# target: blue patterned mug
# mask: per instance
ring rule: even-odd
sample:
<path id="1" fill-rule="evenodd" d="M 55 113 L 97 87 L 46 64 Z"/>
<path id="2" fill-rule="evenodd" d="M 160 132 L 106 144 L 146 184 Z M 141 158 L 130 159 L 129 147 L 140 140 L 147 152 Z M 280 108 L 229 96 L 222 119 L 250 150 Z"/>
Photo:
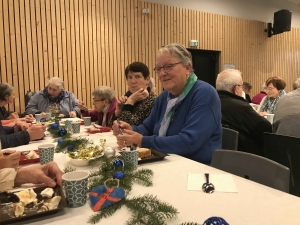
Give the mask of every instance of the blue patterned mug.
<path id="1" fill-rule="evenodd" d="M 46 144 L 38 146 L 39 153 L 40 159 L 40 163 L 41 165 L 46 164 L 49 162 L 53 161 L 54 157 L 54 145 L 52 144 Z"/>
<path id="2" fill-rule="evenodd" d="M 72 125 L 73 133 L 80 133 L 80 123 L 74 123 L 73 121 Z"/>
<path id="3" fill-rule="evenodd" d="M 128 164 L 132 165 L 134 170 L 137 169 L 138 163 L 138 150 L 133 150 L 131 151 L 127 149 L 129 148 L 123 148 L 121 152 L 121 153 L 123 157 L 125 166 L 127 164 Z"/>
<path id="4" fill-rule="evenodd" d="M 65 189 L 67 203 L 70 208 L 73 208 L 80 207 L 86 204 L 87 194 L 88 183 L 88 179 L 89 173 L 85 171 L 75 171 L 64 174 L 63 176 L 62 176 L 64 189 Z"/>

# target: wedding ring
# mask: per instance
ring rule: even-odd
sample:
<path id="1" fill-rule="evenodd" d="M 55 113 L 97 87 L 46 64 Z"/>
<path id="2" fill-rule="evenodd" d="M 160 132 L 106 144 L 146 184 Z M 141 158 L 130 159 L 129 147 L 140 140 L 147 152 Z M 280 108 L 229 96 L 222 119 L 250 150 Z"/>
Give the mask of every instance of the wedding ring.
<path id="1" fill-rule="evenodd" d="M 123 141 L 123 142 L 124 147 L 128 147 L 126 145 L 126 141 Z"/>

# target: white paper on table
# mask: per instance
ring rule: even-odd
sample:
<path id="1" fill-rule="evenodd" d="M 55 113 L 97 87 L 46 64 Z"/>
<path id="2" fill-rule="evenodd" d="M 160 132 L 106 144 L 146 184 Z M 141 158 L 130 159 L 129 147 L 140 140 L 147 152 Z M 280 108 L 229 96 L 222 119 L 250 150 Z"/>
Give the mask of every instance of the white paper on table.
<path id="1" fill-rule="evenodd" d="M 237 188 L 231 175 L 229 174 L 209 174 L 209 182 L 213 184 L 215 188 L 215 192 L 238 192 Z M 193 174 L 189 173 L 188 175 L 188 179 L 187 190 L 202 190 L 202 186 L 206 181 L 205 174 Z"/>

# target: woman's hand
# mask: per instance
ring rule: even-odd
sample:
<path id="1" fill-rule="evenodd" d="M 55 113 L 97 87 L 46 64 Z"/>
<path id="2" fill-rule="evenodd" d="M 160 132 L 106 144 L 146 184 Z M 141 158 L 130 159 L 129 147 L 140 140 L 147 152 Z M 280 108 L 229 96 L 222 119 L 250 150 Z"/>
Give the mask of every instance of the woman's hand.
<path id="1" fill-rule="evenodd" d="M 18 132 L 23 130 L 27 130 L 30 126 L 32 124 L 28 123 L 25 123 L 27 122 L 17 120 L 14 126 L 14 132 Z"/>
<path id="2" fill-rule="evenodd" d="M 141 101 L 145 99 L 149 96 L 149 94 L 147 90 L 148 89 L 144 89 L 142 88 L 140 89 L 134 93 L 130 95 L 131 96 L 127 99 L 127 103 L 133 105 L 137 102 Z"/>
<path id="3" fill-rule="evenodd" d="M 19 116 L 17 112 L 13 112 L 9 115 L 8 119 L 15 119 L 19 118 Z"/>
<path id="4" fill-rule="evenodd" d="M 37 125 L 33 125 L 28 128 L 27 131 L 30 137 L 31 142 L 32 140 L 36 140 L 40 139 L 44 137 L 44 133 L 46 130 L 46 126 L 41 124 L 35 124 Z"/>
<path id="5" fill-rule="evenodd" d="M 116 136 L 118 145 L 120 149 L 127 146 L 132 146 L 133 144 L 137 144 L 139 148 L 140 146 L 141 148 L 142 140 L 143 136 L 140 134 L 134 131 L 125 129 L 123 130 L 124 134 L 125 135 L 120 135 Z"/>
<path id="6" fill-rule="evenodd" d="M 20 156 L 21 152 L 14 150 L 4 150 L 0 151 L 0 169 L 7 168 L 15 168 L 15 169 L 19 166 Z"/>
<path id="7" fill-rule="evenodd" d="M 86 111 L 88 111 L 88 109 L 84 102 L 79 102 L 78 104 L 78 108 L 81 110 Z"/>
<path id="8" fill-rule="evenodd" d="M 70 113 L 69 111 L 69 115 L 71 118 L 75 118 L 76 116 L 76 112 L 75 111 L 71 111 Z"/>
<path id="9" fill-rule="evenodd" d="M 46 113 L 45 112 L 41 112 L 41 118 L 46 118 Z"/>
<path id="10" fill-rule="evenodd" d="M 18 172 L 15 179 L 15 186 L 19 186 L 25 183 L 29 183 L 38 184 L 44 183 L 47 186 L 53 187 L 57 184 L 62 187 L 62 177 L 63 173 L 59 168 L 55 162 L 49 162 L 49 163 L 42 165 L 37 165 L 21 168 Z"/>
<path id="11" fill-rule="evenodd" d="M 120 96 L 117 100 L 116 108 L 115 112 L 115 116 L 116 116 L 118 117 L 121 112 L 122 109 L 124 104 L 126 103 L 128 97 L 126 96 Z"/>
<path id="12" fill-rule="evenodd" d="M 35 119 L 32 114 L 29 114 L 24 117 L 24 118 L 27 123 L 32 123 Z"/>

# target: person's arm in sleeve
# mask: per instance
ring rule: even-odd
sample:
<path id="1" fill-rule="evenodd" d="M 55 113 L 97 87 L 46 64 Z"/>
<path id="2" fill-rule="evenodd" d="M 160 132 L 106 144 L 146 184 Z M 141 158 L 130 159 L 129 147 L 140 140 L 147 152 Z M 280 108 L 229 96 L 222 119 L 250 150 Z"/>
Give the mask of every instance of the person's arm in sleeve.
<path id="1" fill-rule="evenodd" d="M 81 113 L 82 115 L 82 117 L 91 117 L 91 121 L 93 122 L 98 121 L 98 112 L 95 110 L 91 110 L 89 111 L 85 111 Z M 101 125 L 100 123 L 99 125 Z"/>
<path id="2" fill-rule="evenodd" d="M 30 114 L 35 115 L 37 113 L 42 113 L 40 112 L 42 111 L 38 110 L 38 106 L 39 98 L 40 94 L 38 93 L 36 93 L 36 94 L 32 96 L 26 107 L 25 112 L 26 114 Z"/>
<path id="3" fill-rule="evenodd" d="M 263 97 L 256 111 L 258 114 L 260 112 L 262 105 L 264 102 L 266 97 L 267 96 Z"/>
<path id="4" fill-rule="evenodd" d="M 4 191 L 10 189 L 12 189 L 14 186 L 14 181 L 17 173 L 15 169 L 13 168 L 5 168 L 0 170 L 0 191 Z"/>

